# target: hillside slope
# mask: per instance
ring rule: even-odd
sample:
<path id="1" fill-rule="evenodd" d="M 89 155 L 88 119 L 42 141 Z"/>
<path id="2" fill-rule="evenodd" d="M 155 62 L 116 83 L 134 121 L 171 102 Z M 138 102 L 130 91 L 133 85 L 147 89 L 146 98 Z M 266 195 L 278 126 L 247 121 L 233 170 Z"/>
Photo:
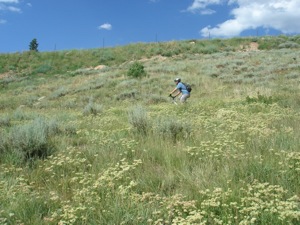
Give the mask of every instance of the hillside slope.
<path id="1" fill-rule="evenodd" d="M 142 44 L 106 49 L 78 51 L 0 55 L 1 64 L 0 95 L 0 224 L 283 224 L 300 224 L 300 128 L 298 124 L 300 120 L 300 66 L 298 37 L 277 37 L 271 40 L 266 37 L 258 40 L 248 39 L 239 39 Z M 175 105 L 168 96 L 174 85 L 174 77 L 181 77 L 184 82 L 189 82 L 194 88 L 187 103 Z M 143 65 L 147 75 L 138 79 L 127 76 L 130 66 L 137 61 Z M 289 41 L 293 41 L 294 45 L 281 47 Z"/>

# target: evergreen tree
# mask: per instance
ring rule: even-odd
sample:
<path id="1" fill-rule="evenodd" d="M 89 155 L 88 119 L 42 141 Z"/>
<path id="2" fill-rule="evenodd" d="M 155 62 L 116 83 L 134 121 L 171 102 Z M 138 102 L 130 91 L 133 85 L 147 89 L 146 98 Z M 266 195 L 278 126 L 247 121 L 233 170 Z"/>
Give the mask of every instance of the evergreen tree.
<path id="1" fill-rule="evenodd" d="M 38 52 L 38 43 L 36 38 L 35 38 L 30 42 L 29 49 L 30 51 L 34 51 Z"/>

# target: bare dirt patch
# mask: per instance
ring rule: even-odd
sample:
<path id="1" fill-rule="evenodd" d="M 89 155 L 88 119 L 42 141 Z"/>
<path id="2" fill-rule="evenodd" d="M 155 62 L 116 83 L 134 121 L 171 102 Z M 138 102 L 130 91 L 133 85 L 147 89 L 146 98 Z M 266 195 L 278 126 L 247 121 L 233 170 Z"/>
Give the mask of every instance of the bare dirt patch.
<path id="1" fill-rule="evenodd" d="M 0 79 L 3 79 L 11 76 L 11 74 L 7 72 L 8 73 L 4 73 L 0 74 Z"/>
<path id="2" fill-rule="evenodd" d="M 104 65 L 99 65 L 95 67 L 94 66 L 94 70 L 101 70 L 107 67 Z"/>
<path id="3" fill-rule="evenodd" d="M 144 58 L 137 61 L 143 62 L 152 61 L 163 61 L 167 59 L 168 58 L 160 55 L 156 55 L 158 56 L 154 56 L 150 58 Z"/>
<path id="4" fill-rule="evenodd" d="M 259 44 L 256 42 L 251 42 L 250 44 L 246 45 L 241 45 L 240 47 L 241 51 L 249 52 L 250 51 L 259 51 Z"/>

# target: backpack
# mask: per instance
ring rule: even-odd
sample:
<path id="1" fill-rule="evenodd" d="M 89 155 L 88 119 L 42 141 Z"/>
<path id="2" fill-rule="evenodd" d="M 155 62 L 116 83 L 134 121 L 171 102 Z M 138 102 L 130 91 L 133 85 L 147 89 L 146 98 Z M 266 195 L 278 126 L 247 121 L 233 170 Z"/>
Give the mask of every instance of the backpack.
<path id="1" fill-rule="evenodd" d="M 187 83 L 183 83 L 185 86 L 187 91 L 190 92 L 192 91 L 191 85 Z"/>

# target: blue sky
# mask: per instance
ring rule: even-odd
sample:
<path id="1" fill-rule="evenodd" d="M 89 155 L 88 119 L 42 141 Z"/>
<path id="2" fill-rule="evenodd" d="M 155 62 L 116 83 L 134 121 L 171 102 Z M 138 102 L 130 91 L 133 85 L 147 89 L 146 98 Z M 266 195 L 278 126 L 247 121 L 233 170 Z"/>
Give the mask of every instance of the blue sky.
<path id="1" fill-rule="evenodd" d="M 300 0 L 0 0 L 0 53 L 20 52 L 28 50 L 30 41 L 35 37 L 39 44 L 38 51 L 45 51 L 79 49 L 84 49 L 119 46 L 139 42 L 160 42 L 176 40 L 185 40 L 209 38 L 227 38 L 239 36 L 254 36 L 286 34 L 300 34 Z"/>

